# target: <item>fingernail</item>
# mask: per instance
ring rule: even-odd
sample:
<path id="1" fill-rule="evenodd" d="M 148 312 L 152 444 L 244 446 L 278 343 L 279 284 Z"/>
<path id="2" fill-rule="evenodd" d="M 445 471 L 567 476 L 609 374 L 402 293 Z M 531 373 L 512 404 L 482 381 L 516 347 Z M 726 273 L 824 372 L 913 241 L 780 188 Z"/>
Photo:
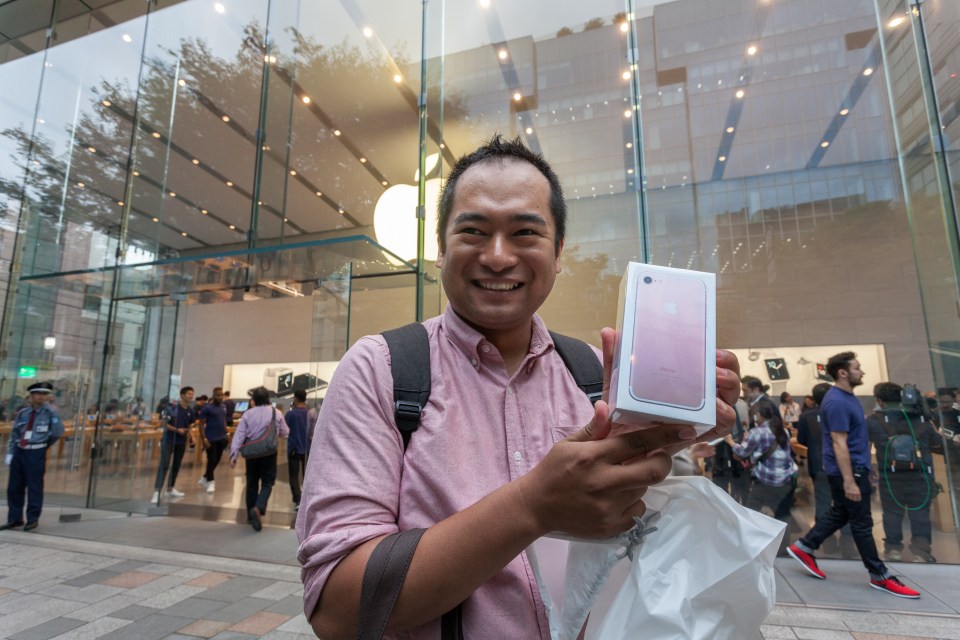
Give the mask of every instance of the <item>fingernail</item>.
<path id="1" fill-rule="evenodd" d="M 691 440 L 695 438 L 697 434 L 695 429 L 692 427 L 684 427 L 679 431 L 678 436 L 681 440 Z"/>

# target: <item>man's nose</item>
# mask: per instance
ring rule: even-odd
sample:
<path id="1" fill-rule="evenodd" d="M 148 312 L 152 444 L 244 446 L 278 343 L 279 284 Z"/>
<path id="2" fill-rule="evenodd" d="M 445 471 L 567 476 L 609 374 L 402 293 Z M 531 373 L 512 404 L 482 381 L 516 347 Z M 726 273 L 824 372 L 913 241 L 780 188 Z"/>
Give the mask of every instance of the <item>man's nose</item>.
<path id="1" fill-rule="evenodd" d="M 501 271 L 516 264 L 517 259 L 510 240 L 499 234 L 493 234 L 485 245 L 480 257 L 480 263 L 494 271 Z"/>

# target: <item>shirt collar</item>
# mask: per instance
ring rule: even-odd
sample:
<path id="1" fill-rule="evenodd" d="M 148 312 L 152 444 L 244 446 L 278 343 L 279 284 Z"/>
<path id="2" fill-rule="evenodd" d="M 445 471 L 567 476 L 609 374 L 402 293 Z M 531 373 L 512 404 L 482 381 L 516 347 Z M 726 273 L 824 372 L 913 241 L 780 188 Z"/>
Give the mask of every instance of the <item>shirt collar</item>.
<path id="1" fill-rule="evenodd" d="M 456 313 L 448 302 L 441 320 L 441 324 L 451 344 L 460 351 L 468 358 L 475 368 L 479 368 L 483 347 L 488 345 L 490 349 L 496 348 L 488 342 L 484 335 L 472 327 Z M 536 358 L 541 356 L 554 348 L 553 340 L 543 321 L 537 313 L 532 316 L 532 329 L 531 340 L 528 352 L 529 356 Z"/>

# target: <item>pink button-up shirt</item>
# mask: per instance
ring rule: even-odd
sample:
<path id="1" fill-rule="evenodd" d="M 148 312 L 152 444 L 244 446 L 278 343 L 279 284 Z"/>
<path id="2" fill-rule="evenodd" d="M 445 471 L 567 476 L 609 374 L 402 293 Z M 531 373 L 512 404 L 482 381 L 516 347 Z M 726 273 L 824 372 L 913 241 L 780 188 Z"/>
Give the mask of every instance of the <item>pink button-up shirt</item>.
<path id="1" fill-rule="evenodd" d="M 244 443 L 256 440 L 264 436 L 269 428 L 275 413 L 278 437 L 285 437 L 289 435 L 289 429 L 281 412 L 270 405 L 253 407 L 244 412 L 231 441 L 231 460 L 237 459 L 240 455 L 240 450 Z"/>
<path id="2" fill-rule="evenodd" d="M 443 315 L 425 322 L 431 349 L 432 392 L 406 453 L 394 420 L 393 388 L 388 347 L 380 335 L 360 339 L 341 361 L 326 394 L 313 440 L 296 528 L 301 543 L 298 554 L 303 570 L 305 615 L 311 618 L 328 576 L 339 561 L 360 544 L 375 537 L 417 527 L 428 527 L 462 510 L 533 468 L 557 441 L 573 434 L 592 419 L 592 406 L 563 363 L 542 320 L 535 315 L 529 353 L 510 377 L 496 348 L 448 308 Z M 551 638 L 544 607 L 528 558 L 524 552 L 478 589 L 463 605 L 464 634 L 471 639 Z M 395 637 L 436 640 L 440 635 L 438 620 Z"/>

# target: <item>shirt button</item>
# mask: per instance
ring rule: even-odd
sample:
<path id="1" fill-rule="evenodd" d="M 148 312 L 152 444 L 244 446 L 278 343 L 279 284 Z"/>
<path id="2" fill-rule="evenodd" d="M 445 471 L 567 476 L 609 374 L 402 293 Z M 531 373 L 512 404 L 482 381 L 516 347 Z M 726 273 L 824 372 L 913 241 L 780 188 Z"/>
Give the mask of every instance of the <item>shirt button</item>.
<path id="1" fill-rule="evenodd" d="M 486 344 L 482 346 L 481 349 L 484 353 L 488 353 L 490 349 L 490 347 Z"/>
<path id="2" fill-rule="evenodd" d="M 471 362 L 473 366 L 477 366 L 478 364 L 478 362 L 476 358 L 471 358 Z"/>
<path id="3" fill-rule="evenodd" d="M 523 457 L 521 452 L 519 451 L 515 451 L 514 454 L 514 458 L 517 462 L 521 461 Z"/>

